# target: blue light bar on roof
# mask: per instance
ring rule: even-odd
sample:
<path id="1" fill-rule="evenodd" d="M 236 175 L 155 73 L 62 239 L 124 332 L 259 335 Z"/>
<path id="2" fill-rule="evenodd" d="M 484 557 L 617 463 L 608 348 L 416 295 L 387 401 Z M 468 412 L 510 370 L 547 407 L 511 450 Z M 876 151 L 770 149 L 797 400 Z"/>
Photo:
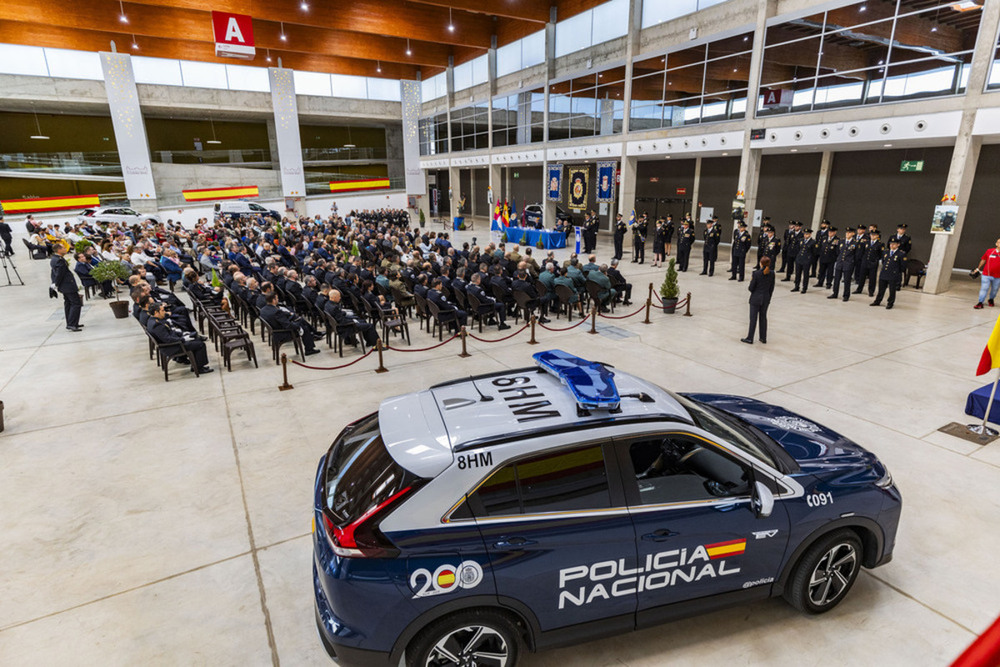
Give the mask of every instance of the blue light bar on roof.
<path id="1" fill-rule="evenodd" d="M 620 399 L 617 388 L 613 379 L 614 373 L 601 364 L 583 359 L 559 350 L 550 350 L 534 354 L 533 357 L 538 367 L 558 377 L 569 389 L 573 395 L 578 406 L 583 409 L 603 409 L 614 410 L 619 407 Z"/>

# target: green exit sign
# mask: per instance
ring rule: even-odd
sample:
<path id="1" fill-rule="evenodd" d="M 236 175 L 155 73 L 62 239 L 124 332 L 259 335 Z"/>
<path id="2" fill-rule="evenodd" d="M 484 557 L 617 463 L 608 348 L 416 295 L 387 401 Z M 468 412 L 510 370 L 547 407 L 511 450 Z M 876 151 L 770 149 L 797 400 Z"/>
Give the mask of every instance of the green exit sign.
<path id="1" fill-rule="evenodd" d="M 517 171 L 513 172 L 513 178 L 519 178 L 519 172 L 515 172 Z"/>
<path id="2" fill-rule="evenodd" d="M 909 161 L 905 160 L 901 162 L 900 172 L 922 172 L 924 165 L 924 160 L 914 161 Z"/>

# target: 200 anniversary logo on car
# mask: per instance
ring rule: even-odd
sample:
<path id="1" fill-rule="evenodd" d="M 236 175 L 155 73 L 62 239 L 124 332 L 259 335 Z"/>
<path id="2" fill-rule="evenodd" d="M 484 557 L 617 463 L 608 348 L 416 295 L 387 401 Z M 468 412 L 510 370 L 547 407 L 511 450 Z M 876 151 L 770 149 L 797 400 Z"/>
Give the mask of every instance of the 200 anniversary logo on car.
<path id="1" fill-rule="evenodd" d="M 426 597 L 444 594 L 454 591 L 460 588 L 472 588 L 478 585 L 483 579 L 483 571 L 481 565 L 475 561 L 468 560 L 461 563 L 456 567 L 445 563 L 432 572 L 425 568 L 416 569 L 411 575 L 409 581 L 411 588 L 415 590 L 414 598 Z"/>

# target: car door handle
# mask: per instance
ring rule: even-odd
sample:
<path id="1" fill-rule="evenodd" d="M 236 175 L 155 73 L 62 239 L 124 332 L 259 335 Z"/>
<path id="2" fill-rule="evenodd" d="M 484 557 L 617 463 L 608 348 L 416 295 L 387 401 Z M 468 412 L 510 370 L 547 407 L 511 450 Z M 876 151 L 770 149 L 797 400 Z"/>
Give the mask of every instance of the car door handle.
<path id="1" fill-rule="evenodd" d="M 659 529 L 651 533 L 646 534 L 642 536 L 643 540 L 658 542 L 666 540 L 679 534 L 679 533 L 663 528 L 664 529 Z"/>
<path id="2" fill-rule="evenodd" d="M 496 548 L 506 548 L 536 544 L 536 542 L 519 536 L 504 538 L 492 545 Z"/>

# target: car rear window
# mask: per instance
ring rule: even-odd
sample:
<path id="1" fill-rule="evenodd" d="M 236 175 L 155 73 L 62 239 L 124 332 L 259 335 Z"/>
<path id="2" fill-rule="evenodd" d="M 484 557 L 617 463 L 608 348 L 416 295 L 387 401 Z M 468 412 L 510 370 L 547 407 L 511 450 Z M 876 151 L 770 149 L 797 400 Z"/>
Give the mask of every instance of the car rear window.
<path id="1" fill-rule="evenodd" d="M 403 468 L 394 461 L 383 443 L 377 413 L 366 417 L 345 429 L 331 447 L 327 459 L 326 486 L 324 492 L 326 508 L 337 525 L 342 527 L 356 520 L 420 478 Z"/>
<path id="2" fill-rule="evenodd" d="M 94 209 L 84 209 L 86 210 L 82 211 L 80 215 L 87 217 L 90 217 L 94 215 L 95 211 Z"/>

